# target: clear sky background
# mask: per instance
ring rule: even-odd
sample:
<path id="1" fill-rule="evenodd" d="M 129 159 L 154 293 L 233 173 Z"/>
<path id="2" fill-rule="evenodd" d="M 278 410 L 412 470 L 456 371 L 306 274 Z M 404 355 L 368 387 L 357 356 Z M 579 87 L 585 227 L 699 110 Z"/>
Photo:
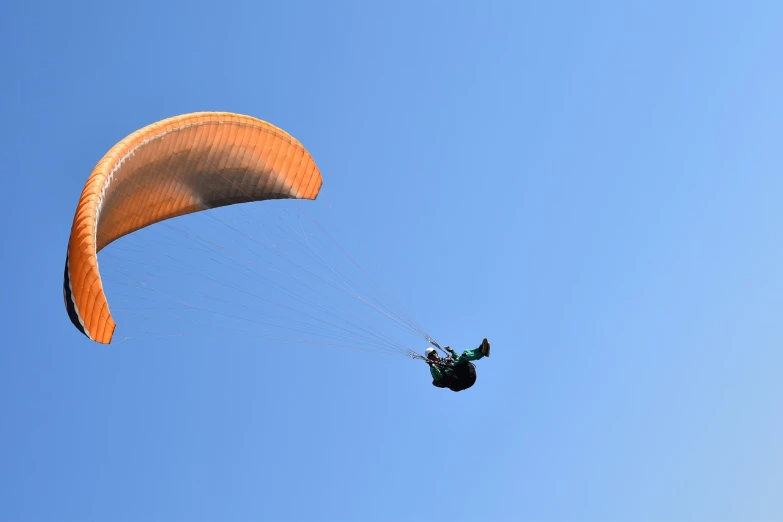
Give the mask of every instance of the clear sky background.
<path id="1" fill-rule="evenodd" d="M 777 2 L 195 2 L 7 2 L 0 7 L 1 135 L 5 202 L 2 208 L 4 295 L 0 360 L 0 519 L 10 521 L 774 521 L 783 518 L 782 262 L 783 3 Z M 476 346 L 485 335 L 493 343 L 492 357 L 479 361 L 477 386 L 458 394 L 432 387 L 426 366 L 416 361 L 335 349 L 260 342 L 201 323 L 196 338 L 137 338 L 109 347 L 90 343 L 71 326 L 63 306 L 61 284 L 68 234 L 81 187 L 97 161 L 113 144 L 137 128 L 169 116 L 198 110 L 228 110 L 257 116 L 289 131 L 311 151 L 324 174 L 323 200 L 315 203 L 350 254 L 364 260 L 436 339 L 460 349 Z"/>

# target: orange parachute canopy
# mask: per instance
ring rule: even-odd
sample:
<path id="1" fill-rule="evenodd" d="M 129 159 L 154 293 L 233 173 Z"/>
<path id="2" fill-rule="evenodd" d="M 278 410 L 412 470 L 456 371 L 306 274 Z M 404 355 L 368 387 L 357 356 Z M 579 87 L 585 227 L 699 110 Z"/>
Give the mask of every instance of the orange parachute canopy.
<path id="1" fill-rule="evenodd" d="M 313 159 L 301 143 L 284 131 L 268 123 L 248 116 L 223 112 L 199 112 L 172 117 L 147 126 L 131 134 L 111 148 L 95 167 L 87 180 L 77 206 L 69 240 L 65 266 L 63 292 L 66 309 L 73 325 L 90 339 L 100 343 L 110 344 L 115 326 L 103 288 L 96 253 L 119 238 L 163 220 L 208 209 L 245 202 L 285 198 L 316 199 L 322 185 L 322 177 Z"/>

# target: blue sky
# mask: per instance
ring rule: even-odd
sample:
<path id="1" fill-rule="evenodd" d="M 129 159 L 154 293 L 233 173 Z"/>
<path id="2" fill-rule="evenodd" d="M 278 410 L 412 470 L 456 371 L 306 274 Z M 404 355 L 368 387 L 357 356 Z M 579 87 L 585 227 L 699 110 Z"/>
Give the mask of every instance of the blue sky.
<path id="1" fill-rule="evenodd" d="M 772 521 L 783 517 L 783 472 L 781 273 L 783 71 L 780 67 L 782 5 L 776 2 L 427 2 L 195 3 L 11 3 L 0 8 L 2 83 L 2 159 L 9 190 L 4 208 L 2 271 L 7 274 L 0 372 L 0 519 L 11 521 L 437 521 Z M 304 142 L 325 175 L 322 197 L 310 208 L 436 338 L 461 350 L 491 339 L 493 356 L 478 362 L 479 382 L 459 395 L 432 387 L 426 366 L 408 359 L 259 340 L 204 318 L 184 337 L 137 336 L 108 348 L 88 342 L 69 323 L 62 303 L 61 282 L 68 233 L 81 186 L 103 153 L 131 131 L 168 116 L 199 110 L 231 110 L 271 121 Z M 209 271 L 206 258 L 181 257 Z M 196 231 L 199 220 L 182 221 Z"/>

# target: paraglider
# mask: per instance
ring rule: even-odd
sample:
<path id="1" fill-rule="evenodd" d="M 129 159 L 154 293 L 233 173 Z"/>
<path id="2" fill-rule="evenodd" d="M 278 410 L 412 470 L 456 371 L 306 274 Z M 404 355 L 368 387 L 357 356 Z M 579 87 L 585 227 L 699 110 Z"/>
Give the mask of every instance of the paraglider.
<path id="1" fill-rule="evenodd" d="M 169 118 L 147 126 L 131 134 L 111 148 L 95 167 L 86 182 L 76 209 L 69 239 L 64 273 L 63 296 L 68 316 L 75 327 L 92 341 L 110 344 L 116 326 L 105 295 L 97 260 L 97 252 L 119 238 L 153 224 L 178 216 L 237 203 L 285 198 L 316 199 L 322 184 L 322 177 L 313 159 L 301 143 L 284 131 L 266 122 L 247 116 L 224 112 L 198 112 Z"/>
<path id="2" fill-rule="evenodd" d="M 316 200 L 323 184 L 321 172 L 305 147 L 284 130 L 254 117 L 226 112 L 197 112 L 168 118 L 139 129 L 114 145 L 95 166 L 82 189 L 71 227 L 63 277 L 63 299 L 70 322 L 91 341 L 110 345 L 116 328 L 98 262 L 98 253 L 115 241 L 158 223 L 166 229 L 168 220 L 221 207 L 268 200 Z M 313 218 L 314 230 L 304 230 L 303 211 L 293 226 L 284 223 L 271 232 L 278 240 L 262 241 L 252 233 L 243 234 L 237 250 L 248 254 L 237 259 L 227 259 L 232 250 L 203 239 L 200 226 L 197 234 L 182 234 L 198 244 L 200 252 L 218 252 L 210 261 L 226 259 L 226 272 L 193 266 L 185 261 L 176 270 L 179 280 L 189 275 L 209 282 L 210 295 L 198 294 L 194 305 L 176 292 L 175 297 L 159 291 L 156 295 L 167 297 L 173 304 L 241 322 L 242 329 L 261 338 L 375 351 L 422 360 L 430 365 L 434 386 L 460 391 L 471 387 L 476 381 L 474 361 L 490 355 L 486 338 L 478 348 L 470 350 L 441 359 L 428 351 L 426 357 L 412 351 L 388 329 L 349 313 L 345 300 L 378 314 L 374 318 L 389 321 L 388 326 L 408 331 L 440 347 L 414 319 L 392 308 L 389 296 L 378 293 L 379 285 L 373 279 L 368 289 L 350 276 L 327 256 L 331 245 L 367 278 L 368 274 Z M 234 310 L 253 310 L 254 316 L 246 317 L 235 311 L 207 309 L 201 304 L 235 306 Z M 289 257 L 280 244 L 290 244 L 303 258 Z M 149 265 L 151 259 L 131 259 L 122 255 L 120 262 Z M 245 301 L 237 303 L 223 295 L 234 289 Z M 270 258 L 261 258 L 263 252 L 246 246 L 258 245 L 270 252 Z M 287 328 L 294 338 L 284 338 L 274 333 Z M 240 275 L 239 282 L 228 280 L 230 268 Z M 144 281 L 137 281 L 141 290 L 156 290 Z M 256 290 L 262 283 L 276 296 Z M 259 331 L 246 328 L 252 324 L 263 325 Z M 290 271 L 280 266 L 278 262 L 289 262 Z M 270 313 L 276 305 L 283 314 Z M 320 229 L 326 237 L 313 237 Z M 131 313 L 140 307 L 130 305 Z M 233 224 L 225 228 L 238 231 Z M 261 224 L 253 221 L 254 230 Z"/>

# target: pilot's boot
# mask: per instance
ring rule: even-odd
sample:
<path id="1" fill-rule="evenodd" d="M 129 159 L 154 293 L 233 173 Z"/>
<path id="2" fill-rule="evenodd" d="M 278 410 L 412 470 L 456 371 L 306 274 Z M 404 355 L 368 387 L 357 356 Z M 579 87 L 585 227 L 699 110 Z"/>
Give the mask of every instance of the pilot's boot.
<path id="1" fill-rule="evenodd" d="M 485 357 L 489 357 L 490 353 L 490 344 L 486 338 L 484 338 L 480 347 L 481 352 Z"/>

